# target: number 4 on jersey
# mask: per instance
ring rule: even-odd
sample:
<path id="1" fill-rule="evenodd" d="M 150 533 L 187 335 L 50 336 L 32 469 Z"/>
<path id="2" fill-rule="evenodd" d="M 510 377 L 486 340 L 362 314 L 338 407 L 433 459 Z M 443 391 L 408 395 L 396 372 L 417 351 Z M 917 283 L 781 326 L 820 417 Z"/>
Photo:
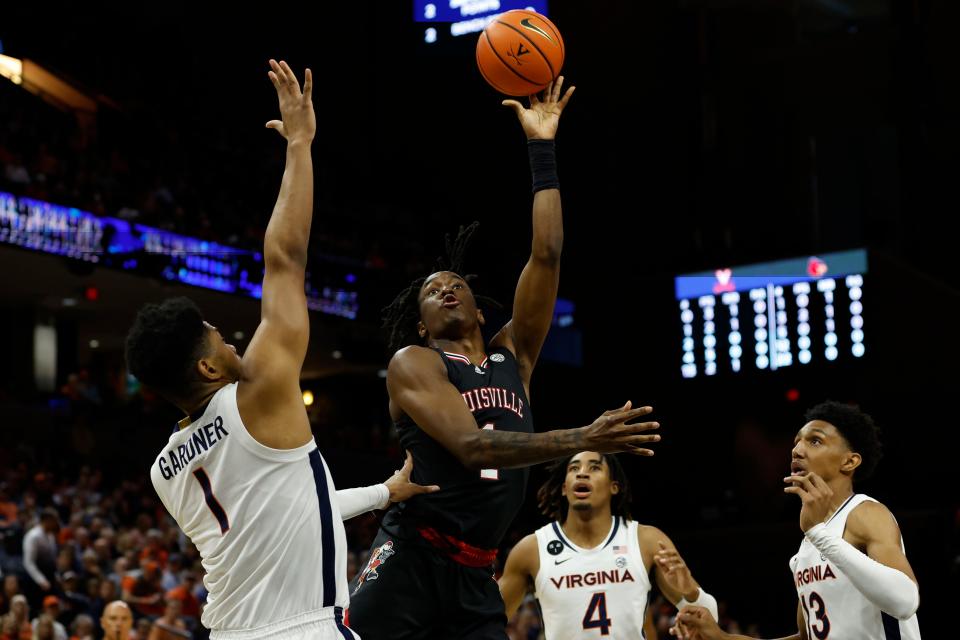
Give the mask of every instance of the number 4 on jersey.
<path id="1" fill-rule="evenodd" d="M 603 636 L 609 635 L 609 629 L 612 624 L 611 620 L 607 617 L 607 609 L 606 605 L 605 592 L 599 592 L 593 594 L 583 619 L 583 629 L 600 629 L 600 634 Z"/>

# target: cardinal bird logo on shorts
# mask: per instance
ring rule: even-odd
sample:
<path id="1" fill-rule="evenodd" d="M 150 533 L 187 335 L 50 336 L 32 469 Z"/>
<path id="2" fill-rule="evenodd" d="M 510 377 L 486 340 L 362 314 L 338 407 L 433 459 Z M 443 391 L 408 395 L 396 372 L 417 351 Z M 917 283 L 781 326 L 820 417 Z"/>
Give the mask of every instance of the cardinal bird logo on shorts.
<path id="1" fill-rule="evenodd" d="M 384 564 L 389 557 L 395 554 L 392 540 L 388 540 L 378 548 L 374 549 L 365 568 L 358 578 L 356 587 L 353 593 L 354 595 L 366 581 L 375 580 L 379 577 L 377 568 Z"/>

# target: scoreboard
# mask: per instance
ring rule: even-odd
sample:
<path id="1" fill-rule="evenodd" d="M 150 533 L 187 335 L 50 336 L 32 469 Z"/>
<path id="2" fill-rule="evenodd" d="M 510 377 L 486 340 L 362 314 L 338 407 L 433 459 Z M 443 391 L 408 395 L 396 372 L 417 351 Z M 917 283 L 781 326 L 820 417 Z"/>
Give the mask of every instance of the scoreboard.
<path id="1" fill-rule="evenodd" d="M 675 287 L 680 323 L 681 373 L 684 378 L 733 374 L 749 371 L 767 371 L 863 357 L 866 350 L 864 338 L 864 281 L 867 270 L 866 250 L 853 250 L 676 276 Z"/>
<path id="2" fill-rule="evenodd" d="M 423 23 L 423 41 L 430 45 L 446 39 L 480 32 L 498 15 L 507 11 L 517 9 L 528 9 L 547 16 L 547 0 L 415 0 L 413 4 L 415 22 Z"/>

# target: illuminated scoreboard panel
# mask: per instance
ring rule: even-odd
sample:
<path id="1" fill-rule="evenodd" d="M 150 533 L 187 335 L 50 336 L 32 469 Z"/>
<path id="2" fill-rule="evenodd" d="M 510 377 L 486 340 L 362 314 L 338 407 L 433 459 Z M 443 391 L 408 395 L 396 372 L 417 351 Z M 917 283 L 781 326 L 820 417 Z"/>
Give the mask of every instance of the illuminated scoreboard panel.
<path id="1" fill-rule="evenodd" d="M 772 370 L 861 357 L 865 354 L 863 302 L 867 257 L 862 249 L 705 272 L 677 277 L 675 283 L 681 327 L 681 374 L 687 378 L 763 370 Z"/>
<path id="2" fill-rule="evenodd" d="M 431 44 L 441 41 L 447 36 L 457 37 L 481 32 L 490 21 L 500 14 L 510 10 L 525 9 L 547 15 L 547 0 L 413 0 L 414 22 L 424 23 L 424 42 Z"/>

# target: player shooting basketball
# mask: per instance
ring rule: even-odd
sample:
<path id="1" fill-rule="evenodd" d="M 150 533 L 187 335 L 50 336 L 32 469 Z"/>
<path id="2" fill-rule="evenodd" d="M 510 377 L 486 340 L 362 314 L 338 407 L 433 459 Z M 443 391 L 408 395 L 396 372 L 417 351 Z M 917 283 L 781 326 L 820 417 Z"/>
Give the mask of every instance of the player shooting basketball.
<path id="1" fill-rule="evenodd" d="M 512 317 L 487 344 L 480 331 L 485 319 L 463 270 L 462 255 L 474 227 L 463 230 L 449 249 L 449 267 L 412 282 L 386 310 L 385 320 L 394 354 L 388 369 L 389 410 L 404 448 L 414 455 L 416 481 L 440 486 L 442 491 L 408 501 L 387 512 L 371 555 L 381 562 L 372 574 L 369 566 L 358 576 L 351 601 L 350 622 L 362 636 L 373 638 L 505 638 L 504 606 L 490 568 L 503 535 L 523 502 L 528 473 L 524 466 L 589 449 L 605 452 L 625 451 L 652 456 L 644 446 L 660 437 L 642 433 L 657 427 L 656 423 L 628 424 L 631 419 L 650 413 L 650 407 L 632 409 L 629 403 L 583 428 L 534 433 L 529 394 L 530 379 L 554 315 L 563 237 L 561 203 L 554 147 L 560 116 L 574 92 L 573 86 L 564 93 L 562 75 L 538 96 L 531 96 L 529 109 L 512 99 L 502 103 L 514 110 L 526 134 L 533 179 L 533 240 L 530 256 L 516 286 Z"/>

